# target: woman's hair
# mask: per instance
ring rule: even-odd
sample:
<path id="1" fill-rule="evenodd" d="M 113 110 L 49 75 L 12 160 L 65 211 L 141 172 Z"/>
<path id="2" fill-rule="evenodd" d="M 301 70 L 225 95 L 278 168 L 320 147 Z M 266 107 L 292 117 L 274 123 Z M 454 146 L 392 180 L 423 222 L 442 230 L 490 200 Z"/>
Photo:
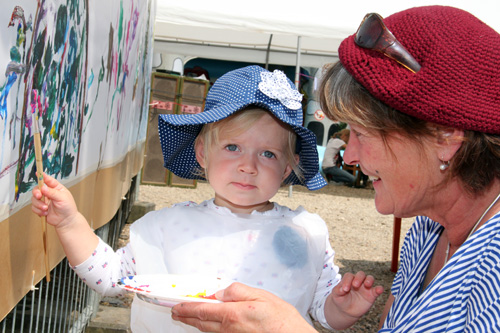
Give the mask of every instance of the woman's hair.
<path id="1" fill-rule="evenodd" d="M 337 62 L 326 70 L 319 90 L 321 107 L 329 119 L 359 125 L 381 136 L 388 149 L 387 139 L 393 134 L 398 134 L 412 141 L 423 149 L 424 139 L 441 135 L 443 127 L 405 114 L 386 105 L 374 97 L 348 73 L 341 63 Z M 464 134 L 463 143 L 450 162 L 448 177 L 445 181 L 457 176 L 463 184 L 465 189 L 470 193 L 476 195 L 490 187 L 495 179 L 500 179 L 500 135 L 465 130 Z"/>
<path id="2" fill-rule="evenodd" d="M 219 143 L 219 136 L 222 131 L 231 136 L 236 136 L 246 131 L 256 123 L 267 112 L 275 118 L 288 133 L 287 147 L 284 153 L 287 160 L 298 179 L 303 180 L 303 173 L 296 159 L 297 154 L 296 149 L 297 135 L 293 129 L 287 124 L 282 122 L 269 112 L 264 109 L 259 108 L 255 106 L 250 106 L 242 110 L 236 112 L 228 117 L 216 122 L 205 124 L 196 139 L 195 146 L 202 140 L 206 165 L 208 161 L 208 153 L 213 147 Z M 206 177 L 204 170 L 199 170 L 199 175 Z"/>

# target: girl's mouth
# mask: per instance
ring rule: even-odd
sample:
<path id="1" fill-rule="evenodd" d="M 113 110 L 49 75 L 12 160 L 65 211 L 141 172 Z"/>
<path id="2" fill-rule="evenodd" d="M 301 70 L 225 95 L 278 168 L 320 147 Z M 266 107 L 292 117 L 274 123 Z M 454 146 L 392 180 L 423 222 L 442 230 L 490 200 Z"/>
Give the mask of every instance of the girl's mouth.
<path id="1" fill-rule="evenodd" d="M 240 189 L 248 190 L 256 188 L 256 186 L 249 184 L 237 183 L 233 183 L 233 185 Z"/>

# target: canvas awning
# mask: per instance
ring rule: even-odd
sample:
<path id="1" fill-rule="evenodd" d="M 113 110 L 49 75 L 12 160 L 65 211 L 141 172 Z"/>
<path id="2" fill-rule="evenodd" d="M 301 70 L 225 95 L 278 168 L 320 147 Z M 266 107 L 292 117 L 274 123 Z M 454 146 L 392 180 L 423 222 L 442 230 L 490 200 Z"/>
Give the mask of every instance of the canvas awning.
<path id="1" fill-rule="evenodd" d="M 434 4 L 455 6 L 471 12 L 500 32 L 500 21 L 497 17 L 500 10 L 500 2 L 496 0 L 471 1 L 467 0 L 427 0 L 379 1 L 363 0 L 353 1 L 311 0 L 303 2 L 299 5 L 274 0 L 256 0 L 249 2 L 241 2 L 224 0 L 202 1 L 198 0 L 184 1 L 158 0 L 155 30 L 155 52 L 181 54 L 187 56 L 237 61 L 265 62 L 267 55 L 270 63 L 296 66 L 297 37 L 301 35 L 301 65 L 316 67 L 320 64 L 335 60 L 340 42 L 349 35 L 355 32 L 364 15 L 369 12 L 376 12 L 385 16 L 409 7 Z"/>

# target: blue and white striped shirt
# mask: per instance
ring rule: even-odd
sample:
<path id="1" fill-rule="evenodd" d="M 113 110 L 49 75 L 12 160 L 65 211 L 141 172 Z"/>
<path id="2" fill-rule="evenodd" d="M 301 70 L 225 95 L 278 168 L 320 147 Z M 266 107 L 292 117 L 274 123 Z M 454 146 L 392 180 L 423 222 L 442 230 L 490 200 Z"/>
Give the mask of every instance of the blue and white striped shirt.
<path id="1" fill-rule="evenodd" d="M 426 217 L 418 216 L 407 234 L 401 252 L 401 264 L 393 283 L 391 291 L 395 299 L 383 327 L 380 332 L 500 332 L 500 213 L 497 213 L 463 243 L 433 280 L 419 296 L 419 290 L 424 278 L 434 250 L 443 228 L 440 224 Z"/>

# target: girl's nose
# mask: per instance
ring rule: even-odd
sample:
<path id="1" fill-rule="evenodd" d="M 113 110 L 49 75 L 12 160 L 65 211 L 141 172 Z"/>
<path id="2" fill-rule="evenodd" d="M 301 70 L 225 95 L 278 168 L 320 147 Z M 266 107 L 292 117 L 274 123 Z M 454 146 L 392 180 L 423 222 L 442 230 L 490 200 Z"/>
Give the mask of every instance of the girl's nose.
<path id="1" fill-rule="evenodd" d="M 252 154 L 243 154 L 243 156 L 241 157 L 238 169 L 239 171 L 244 172 L 250 174 L 256 174 L 257 172 L 257 157 Z"/>

